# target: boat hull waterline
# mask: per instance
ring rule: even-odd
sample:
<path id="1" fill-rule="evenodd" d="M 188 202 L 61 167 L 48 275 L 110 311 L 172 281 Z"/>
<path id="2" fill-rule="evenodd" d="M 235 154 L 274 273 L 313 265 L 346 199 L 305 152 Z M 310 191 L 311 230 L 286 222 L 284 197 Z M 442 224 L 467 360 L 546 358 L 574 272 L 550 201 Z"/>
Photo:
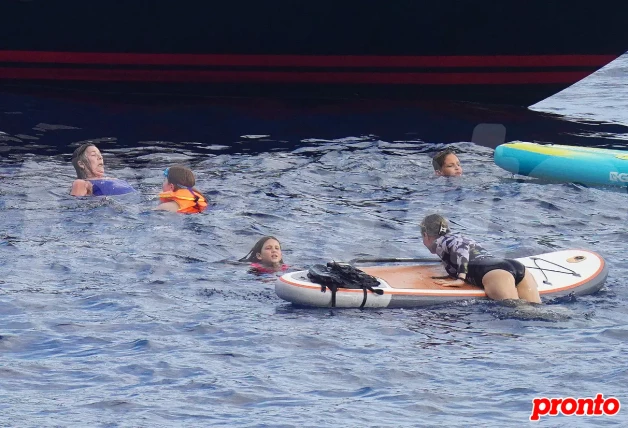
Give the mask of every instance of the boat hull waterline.
<path id="1" fill-rule="evenodd" d="M 532 0 L 524 3 L 497 4 L 488 0 L 432 2 L 405 0 L 385 4 L 380 1 L 330 0 L 308 3 L 271 0 L 258 4 L 240 1 L 219 4 L 160 0 L 142 4 L 69 0 L 63 3 L 34 0 L 27 2 L 5 2 L 0 8 L 5 23 L 0 30 L 0 81 L 6 85 L 30 83 L 66 87 L 118 89 L 153 92 L 181 91 L 194 94 L 289 95 L 410 97 L 417 99 L 442 99 L 529 105 L 560 91 L 604 66 L 628 50 L 628 32 L 617 7 L 628 13 L 628 6 L 581 5 L 573 2 Z"/>

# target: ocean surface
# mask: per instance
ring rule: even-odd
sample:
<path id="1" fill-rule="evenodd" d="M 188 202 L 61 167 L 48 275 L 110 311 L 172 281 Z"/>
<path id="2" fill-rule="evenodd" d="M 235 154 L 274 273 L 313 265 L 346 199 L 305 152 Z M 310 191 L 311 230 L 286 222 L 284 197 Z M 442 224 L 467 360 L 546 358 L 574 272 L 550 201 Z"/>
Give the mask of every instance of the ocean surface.
<path id="1" fill-rule="evenodd" d="M 193 427 L 197 426 L 288 427 L 485 427 L 526 426 L 534 397 L 615 397 L 628 406 L 628 263 L 628 192 L 621 188 L 597 188 L 514 177 L 492 163 L 493 147 L 504 141 L 520 140 L 628 149 L 628 56 L 624 56 L 584 81 L 530 109 L 462 104 L 365 101 L 220 99 L 190 100 L 101 99 L 95 94 L 55 94 L 44 89 L 28 93 L 0 92 L 0 427 Z M 359 257 L 427 257 L 417 226 L 424 215 L 437 212 L 450 218 L 455 229 L 475 238 L 496 255 L 516 257 L 575 247 L 598 251 L 610 265 L 607 283 L 596 295 L 551 301 L 539 308 L 513 307 L 485 300 L 418 309 L 388 310 L 304 309 L 280 300 L 274 292 L 275 275 L 255 276 L 237 262 L 262 234 L 278 236 L 291 269 Z M 69 159 L 74 148 L 88 140 L 103 151 L 107 174 L 130 182 L 139 192 L 115 198 L 69 198 L 74 172 Z M 197 173 L 197 187 L 212 201 L 208 213 L 190 216 L 154 211 L 164 168 L 175 163 L 187 164 Z M 430 156 L 447 145 L 457 148 L 465 172 L 462 178 L 435 178 Z M 539 426 L 627 426 L 628 412 L 623 407 L 615 417 L 543 417 Z"/>

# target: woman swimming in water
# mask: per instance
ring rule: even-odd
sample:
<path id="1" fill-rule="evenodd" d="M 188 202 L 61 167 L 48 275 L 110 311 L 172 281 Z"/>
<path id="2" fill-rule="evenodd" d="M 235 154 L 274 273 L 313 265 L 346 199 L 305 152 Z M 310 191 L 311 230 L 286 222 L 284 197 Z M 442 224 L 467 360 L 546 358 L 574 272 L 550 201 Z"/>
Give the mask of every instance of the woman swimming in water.
<path id="1" fill-rule="evenodd" d="M 91 195 L 95 196 L 120 195 L 136 191 L 126 182 L 115 178 L 105 177 L 104 161 L 100 151 L 93 143 L 85 143 L 77 148 L 73 153 L 72 158 L 72 163 L 76 171 L 77 179 L 73 182 L 70 194 L 73 196 L 87 196 Z"/>

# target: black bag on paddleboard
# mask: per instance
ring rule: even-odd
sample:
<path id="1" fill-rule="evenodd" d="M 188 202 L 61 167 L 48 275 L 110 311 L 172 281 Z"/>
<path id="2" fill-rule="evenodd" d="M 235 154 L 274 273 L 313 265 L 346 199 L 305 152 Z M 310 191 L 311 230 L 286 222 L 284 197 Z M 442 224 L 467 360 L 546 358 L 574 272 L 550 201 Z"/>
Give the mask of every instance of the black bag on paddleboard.
<path id="1" fill-rule="evenodd" d="M 321 285 L 321 291 L 325 292 L 328 287 L 332 294 L 331 306 L 335 308 L 336 300 L 336 293 L 338 288 L 361 289 L 364 291 L 364 297 L 360 308 L 364 307 L 367 297 L 367 290 L 379 295 L 383 294 L 383 290 L 373 288 L 379 286 L 379 281 L 374 277 L 348 264 L 332 262 L 328 262 L 327 265 L 315 265 L 310 268 L 307 275 L 309 279 L 313 282 Z"/>

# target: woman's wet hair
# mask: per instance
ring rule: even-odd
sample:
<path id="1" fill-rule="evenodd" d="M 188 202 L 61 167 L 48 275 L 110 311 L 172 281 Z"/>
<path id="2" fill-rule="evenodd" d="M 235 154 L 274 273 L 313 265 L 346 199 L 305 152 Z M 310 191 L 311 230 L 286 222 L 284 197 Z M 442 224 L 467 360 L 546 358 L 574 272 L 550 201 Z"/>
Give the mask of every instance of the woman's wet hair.
<path id="1" fill-rule="evenodd" d="M 440 171 L 443 166 L 446 157 L 450 154 L 456 154 L 455 149 L 454 151 L 452 148 L 448 148 L 444 150 L 437 153 L 432 159 L 432 164 L 435 172 L 436 171 Z"/>
<path id="2" fill-rule="evenodd" d="M 447 219 L 442 216 L 438 214 L 431 214 L 424 218 L 420 225 L 422 234 L 426 233 L 428 236 L 433 237 L 442 236 L 450 232 Z"/>
<path id="3" fill-rule="evenodd" d="M 167 169 L 166 177 L 169 183 L 174 185 L 175 189 L 184 188 L 190 188 L 194 187 L 195 183 L 195 177 L 192 171 L 188 168 L 181 165 L 175 165 Z"/>
<path id="4" fill-rule="evenodd" d="M 89 166 L 89 161 L 87 157 L 86 152 L 89 147 L 95 147 L 95 145 L 91 143 L 85 143 L 80 146 L 73 152 L 72 159 L 72 163 L 76 171 L 77 177 L 79 179 L 84 179 L 88 177 L 86 170 L 92 173 L 92 172 Z M 79 166 L 79 161 L 83 163 L 84 167 Z"/>
<path id="5" fill-rule="evenodd" d="M 264 236 L 258 240 L 248 254 L 239 260 L 241 262 L 258 262 L 257 254 L 262 252 L 263 247 L 267 241 L 272 239 L 277 241 L 281 245 L 279 240 L 273 236 Z M 284 263 L 283 258 L 278 262 L 282 264 Z"/>

